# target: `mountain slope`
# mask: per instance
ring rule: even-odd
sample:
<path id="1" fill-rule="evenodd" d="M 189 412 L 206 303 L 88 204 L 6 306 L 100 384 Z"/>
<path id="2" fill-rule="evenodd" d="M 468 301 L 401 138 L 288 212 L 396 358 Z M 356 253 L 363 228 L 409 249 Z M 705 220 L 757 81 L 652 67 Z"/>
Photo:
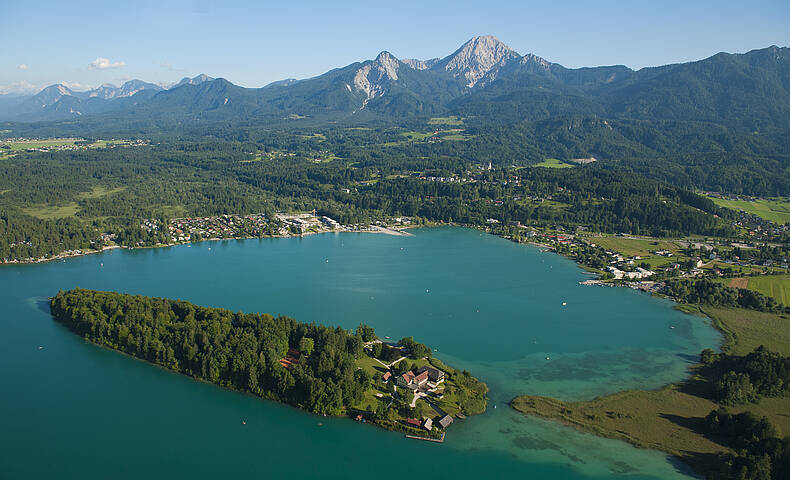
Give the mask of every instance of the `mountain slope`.
<path id="1" fill-rule="evenodd" d="M 710 122 L 745 131 L 790 130 L 790 48 L 771 47 L 742 54 L 720 54 L 695 62 L 634 70 L 621 66 L 569 69 L 533 54 L 521 55 L 491 35 L 472 38 L 447 57 L 429 60 L 399 59 L 385 50 L 374 59 L 353 63 L 309 79 L 276 81 L 262 88 L 244 88 L 204 74 L 184 79 L 168 90 L 135 79 L 118 88 L 108 84 L 88 92 L 74 92 L 62 85 L 52 85 L 33 96 L 0 101 L 0 119 L 23 121 L 60 120 L 112 112 L 106 121 L 124 122 L 124 117 L 142 119 L 249 121 L 278 121 L 293 115 L 351 117 L 364 113 L 392 121 L 417 116 L 450 113 L 474 117 L 484 124 L 536 120 L 568 115 L 592 115 L 611 119 Z"/>

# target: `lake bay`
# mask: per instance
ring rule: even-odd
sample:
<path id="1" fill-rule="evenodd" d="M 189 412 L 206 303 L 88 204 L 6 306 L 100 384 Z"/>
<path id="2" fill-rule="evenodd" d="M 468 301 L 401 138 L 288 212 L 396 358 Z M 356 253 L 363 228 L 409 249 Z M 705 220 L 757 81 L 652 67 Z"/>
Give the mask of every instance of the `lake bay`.
<path id="1" fill-rule="evenodd" d="M 578 285 L 589 277 L 570 260 L 467 228 L 412 229 L 413 237 L 343 233 L 291 238 L 210 242 L 157 249 L 114 251 L 52 263 L 0 267 L 0 428 L 0 478 L 36 478 L 241 477 L 400 478 L 415 468 L 437 478 L 515 475 L 550 479 L 623 478 L 685 478 L 685 469 L 658 452 L 642 450 L 513 412 L 506 403 L 516 395 L 528 393 L 580 400 L 629 388 L 656 388 L 683 378 L 703 347 L 717 347 L 722 339 L 706 320 L 672 310 L 673 303 L 628 289 Z M 362 321 L 395 340 L 407 335 L 436 349 L 435 355 L 452 366 L 467 370 L 489 385 L 489 410 L 483 415 L 455 422 L 442 445 L 405 439 L 400 435 L 339 418 L 319 417 L 288 407 L 204 384 L 87 343 L 58 324 L 48 314 L 47 296 L 76 287 L 185 299 L 200 305 L 292 316 L 298 320 L 354 328 Z"/>

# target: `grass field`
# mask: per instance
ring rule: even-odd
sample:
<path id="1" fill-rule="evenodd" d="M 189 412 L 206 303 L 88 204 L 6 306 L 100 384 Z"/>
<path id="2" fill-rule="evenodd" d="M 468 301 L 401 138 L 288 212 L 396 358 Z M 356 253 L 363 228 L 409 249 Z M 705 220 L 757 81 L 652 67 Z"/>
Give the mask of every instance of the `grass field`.
<path id="1" fill-rule="evenodd" d="M 446 135 L 441 137 L 442 140 L 455 141 L 465 141 L 469 140 L 475 136 L 471 135 L 468 135 L 456 133 L 452 133 L 454 134 Z"/>
<path id="2" fill-rule="evenodd" d="M 434 117 L 429 119 L 428 122 L 429 125 L 449 125 L 456 126 L 463 125 L 463 119 L 457 116 L 449 116 L 445 117 Z"/>
<path id="3" fill-rule="evenodd" d="M 758 346 L 763 345 L 770 350 L 778 352 L 790 357 L 790 318 L 774 314 L 742 309 L 735 309 L 711 307 L 702 307 L 702 312 L 713 319 L 714 323 L 718 323 L 719 329 L 732 338 L 731 342 L 722 347 L 727 353 L 741 355 L 748 353 Z"/>
<path id="4" fill-rule="evenodd" d="M 515 398 L 511 404 L 518 411 L 555 420 L 594 434 L 626 441 L 639 447 L 657 449 L 679 457 L 700 472 L 707 470 L 716 460 L 715 453 L 729 451 L 725 447 L 714 442 L 702 434 L 701 421 L 711 411 L 719 405 L 700 394 L 706 387 L 693 376 L 689 381 L 654 391 L 630 390 L 582 402 L 564 402 L 551 398 L 527 395 Z M 703 308 L 684 306 L 683 310 L 690 312 L 703 312 L 712 318 L 714 322 L 729 338 L 724 348 L 728 353 L 742 355 L 761 345 L 785 355 L 790 355 L 790 319 L 781 316 L 741 309 Z M 790 397 L 762 398 L 757 404 L 747 404 L 729 408 L 734 412 L 750 411 L 759 416 L 765 416 L 784 435 L 790 434 Z"/>
<path id="5" fill-rule="evenodd" d="M 74 216 L 80 209 L 76 203 L 72 202 L 65 205 L 58 206 L 52 205 L 32 205 L 21 209 L 23 212 L 34 217 L 44 220 L 52 220 Z"/>
<path id="6" fill-rule="evenodd" d="M 324 134 L 320 133 L 314 133 L 310 135 L 300 135 L 300 138 L 305 139 L 309 139 L 326 140 L 326 136 Z"/>
<path id="7" fill-rule="evenodd" d="M 420 141 L 425 139 L 434 135 L 432 132 L 425 133 L 413 131 L 409 131 L 407 132 L 403 132 L 399 135 L 406 137 L 410 141 Z"/>
<path id="8" fill-rule="evenodd" d="M 757 215 L 767 220 L 773 221 L 777 223 L 786 223 L 790 222 L 790 200 L 786 199 L 759 199 L 755 201 L 737 200 L 727 200 L 714 197 L 709 197 L 715 203 L 720 206 L 735 210 L 740 210 Z"/>
<path id="9" fill-rule="evenodd" d="M 641 257 L 639 263 L 644 262 L 649 264 L 651 268 L 673 262 L 682 261 L 685 257 L 679 254 L 680 247 L 675 242 L 667 240 L 639 239 L 612 236 L 610 237 L 602 237 L 588 238 L 587 241 L 595 244 L 609 250 L 618 252 L 624 256 L 629 257 L 637 256 Z M 657 250 L 666 250 L 673 253 L 673 257 L 667 257 L 650 253 Z"/>
<path id="10" fill-rule="evenodd" d="M 587 240 L 609 250 L 616 251 L 627 256 L 639 256 L 646 257 L 650 255 L 652 251 L 661 250 L 666 250 L 671 252 L 677 256 L 680 248 L 676 243 L 666 240 L 661 240 L 634 238 L 618 237 L 612 236 L 610 237 L 602 237 L 590 238 Z M 671 259 L 674 257 L 661 257 Z"/>
<path id="11" fill-rule="evenodd" d="M 28 149 L 32 149 L 56 147 L 68 145 L 74 145 L 74 143 L 81 140 L 77 138 L 63 138 L 59 139 L 32 140 L 16 141 L 0 142 L 0 159 L 13 156 Z"/>
<path id="12" fill-rule="evenodd" d="M 91 199 L 98 198 L 123 191 L 126 187 L 109 188 L 102 186 L 95 186 L 92 190 L 88 192 L 84 192 L 79 195 L 79 199 Z"/>
<path id="13" fill-rule="evenodd" d="M 554 158 L 548 158 L 541 162 L 530 166 L 534 167 L 555 168 L 573 168 L 574 165 L 566 163 Z"/>

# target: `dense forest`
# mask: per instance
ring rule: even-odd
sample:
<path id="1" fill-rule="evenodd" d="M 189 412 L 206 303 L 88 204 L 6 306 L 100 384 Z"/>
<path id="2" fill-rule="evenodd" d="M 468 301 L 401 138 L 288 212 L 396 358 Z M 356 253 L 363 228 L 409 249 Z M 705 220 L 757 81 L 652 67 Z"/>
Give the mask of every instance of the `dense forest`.
<path id="1" fill-rule="evenodd" d="M 363 343 L 360 328 L 355 335 L 342 329 L 298 322 L 288 317 L 263 314 L 245 314 L 222 309 L 201 307 L 182 301 L 79 289 L 60 292 L 51 299 L 51 310 L 55 319 L 91 342 L 123 352 L 180 373 L 219 385 L 287 403 L 317 413 L 340 414 L 351 404 L 359 400 L 372 381 L 369 374 L 355 367 L 355 357 L 362 354 Z M 279 361 L 290 354 L 299 358 L 290 368 L 284 368 Z"/>
<path id="2" fill-rule="evenodd" d="M 47 257 L 63 251 L 101 246 L 105 242 L 100 233 L 112 234 L 117 243 L 130 246 L 168 243 L 167 234 L 140 229 L 143 219 L 259 213 L 313 209 L 347 224 L 368 222 L 391 216 L 409 216 L 435 221 L 484 226 L 489 219 L 538 226 L 583 226 L 594 231 L 662 236 L 695 234 L 728 236 L 736 232 L 728 221 L 734 213 L 716 206 L 710 200 L 678 187 L 648 179 L 633 173 L 592 166 L 563 169 L 505 167 L 486 170 L 463 160 L 441 157 L 374 156 L 368 151 L 348 151 L 349 160 L 315 161 L 326 152 L 314 151 L 314 141 L 283 136 L 272 140 L 294 151 L 288 155 L 246 142 L 190 142 L 108 150 L 92 150 L 21 154 L 0 162 L 0 255 L 7 260 Z"/>
<path id="3" fill-rule="evenodd" d="M 706 433 L 721 443 L 735 450 L 737 454 L 721 454 L 713 472 L 709 472 L 707 478 L 726 480 L 782 480 L 790 478 L 790 437 L 779 438 L 778 433 L 765 417 L 759 419 L 750 412 L 733 414 L 724 409 L 713 410 L 705 419 L 704 426 Z"/>
<path id="4" fill-rule="evenodd" d="M 790 392 L 790 359 L 775 352 L 770 352 L 761 346 L 745 356 L 718 354 L 709 349 L 702 351 L 701 359 L 704 367 L 702 373 L 708 381 L 715 388 L 713 394 L 717 402 L 726 405 L 737 405 L 756 401 L 762 396 L 768 397 L 787 396 Z"/>

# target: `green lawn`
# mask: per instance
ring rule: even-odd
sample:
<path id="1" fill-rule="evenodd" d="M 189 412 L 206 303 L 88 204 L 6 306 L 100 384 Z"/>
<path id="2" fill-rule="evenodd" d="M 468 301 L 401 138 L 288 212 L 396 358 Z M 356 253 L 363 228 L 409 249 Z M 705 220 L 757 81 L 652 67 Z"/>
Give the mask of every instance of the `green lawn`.
<path id="1" fill-rule="evenodd" d="M 572 168 L 575 166 L 570 164 L 566 163 L 554 158 L 548 158 L 541 162 L 530 166 L 534 167 L 555 168 Z"/>
<path id="2" fill-rule="evenodd" d="M 786 199 L 759 199 L 755 201 L 737 200 L 728 200 L 712 197 L 710 197 L 713 202 L 720 206 L 735 210 L 740 210 L 757 215 L 767 220 L 779 223 L 785 223 L 790 222 L 790 200 Z"/>

